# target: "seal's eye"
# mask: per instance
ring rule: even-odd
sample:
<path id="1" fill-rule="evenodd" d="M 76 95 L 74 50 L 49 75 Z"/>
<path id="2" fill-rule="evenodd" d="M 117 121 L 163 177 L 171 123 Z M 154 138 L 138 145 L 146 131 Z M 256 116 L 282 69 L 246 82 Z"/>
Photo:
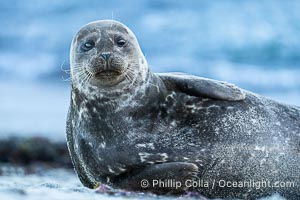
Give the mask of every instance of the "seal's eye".
<path id="1" fill-rule="evenodd" d="M 122 38 L 118 38 L 117 41 L 117 45 L 120 47 L 122 47 L 126 45 L 126 41 Z"/>
<path id="2" fill-rule="evenodd" d="M 90 41 L 85 42 L 82 46 L 82 48 L 81 46 L 82 50 L 87 51 L 91 50 L 95 45 L 94 41 L 88 40 Z"/>

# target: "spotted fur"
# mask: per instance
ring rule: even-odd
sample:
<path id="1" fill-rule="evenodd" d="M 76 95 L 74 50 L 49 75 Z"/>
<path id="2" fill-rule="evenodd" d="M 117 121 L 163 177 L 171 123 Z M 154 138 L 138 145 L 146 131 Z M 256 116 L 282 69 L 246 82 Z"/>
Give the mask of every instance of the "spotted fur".
<path id="1" fill-rule="evenodd" d="M 67 138 L 69 151 L 76 171 L 82 183 L 86 186 L 92 188 L 99 182 L 126 189 L 141 190 L 139 181 L 145 178 L 177 179 L 183 181 L 188 178 L 200 178 L 207 181 L 211 184 L 214 180 L 241 181 L 251 179 L 257 180 L 266 179 L 273 181 L 278 180 L 300 181 L 300 111 L 298 107 L 281 104 L 269 99 L 247 92 L 242 93 L 238 90 L 229 90 L 212 81 L 194 77 L 185 79 L 181 76 L 166 76 L 152 73 L 149 68 L 134 35 L 126 26 L 114 21 L 98 21 L 89 24 L 81 29 L 74 39 L 71 48 L 71 74 L 72 86 L 70 106 L 67 123 Z M 109 50 L 122 56 L 126 61 L 118 63 L 132 64 L 133 70 L 130 78 L 123 77 L 102 80 L 94 77 L 83 81 L 77 67 L 80 62 L 83 67 L 88 63 L 87 54 L 81 54 L 77 51 L 82 41 L 88 37 L 94 37 L 100 43 L 90 54 Z M 255 198 L 277 192 L 292 199 L 299 197 L 300 183 L 294 188 L 264 188 L 257 190 L 250 188 L 223 188 L 217 187 L 213 189 L 201 188 L 194 189 L 209 197 L 218 198 Z M 129 46 L 125 52 L 112 46 L 114 39 L 113 35 L 120 34 L 129 40 Z M 166 193 L 175 192 L 174 188 L 167 190 L 160 188 L 148 188 L 149 192 Z M 229 101 L 229 94 L 235 94 L 241 101 Z M 213 89 L 213 94 L 202 85 L 206 83 L 208 88 Z"/>

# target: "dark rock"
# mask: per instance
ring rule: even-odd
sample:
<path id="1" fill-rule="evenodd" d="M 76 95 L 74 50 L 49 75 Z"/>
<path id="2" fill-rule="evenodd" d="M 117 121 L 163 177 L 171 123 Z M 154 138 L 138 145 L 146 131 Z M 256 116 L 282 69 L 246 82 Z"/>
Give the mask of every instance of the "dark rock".
<path id="1" fill-rule="evenodd" d="M 69 155 L 66 143 L 64 142 L 53 142 L 47 139 L 39 137 L 27 138 L 22 138 L 12 137 L 6 139 L 0 140 L 0 162 L 27 166 L 31 165 L 35 163 L 39 163 L 55 167 L 66 167 L 70 168 L 72 165 Z"/>

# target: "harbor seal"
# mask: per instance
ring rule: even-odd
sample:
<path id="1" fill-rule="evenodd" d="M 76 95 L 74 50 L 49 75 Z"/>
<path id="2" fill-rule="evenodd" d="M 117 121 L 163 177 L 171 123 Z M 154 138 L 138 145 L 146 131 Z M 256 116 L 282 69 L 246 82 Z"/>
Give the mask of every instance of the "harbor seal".
<path id="1" fill-rule="evenodd" d="M 148 191 L 160 194 L 180 194 L 186 191 L 197 191 L 210 198 L 254 198 L 268 195 L 276 192 L 288 198 L 299 198 L 300 162 L 300 107 L 281 104 L 266 98 L 238 88 L 230 84 L 179 73 L 156 74 L 151 72 L 132 31 L 121 23 L 109 19 L 90 23 L 82 28 L 73 39 L 70 55 L 71 71 L 71 99 L 67 122 L 67 142 L 73 164 L 82 183 L 89 188 L 94 188 L 101 182 L 118 188 L 141 191 Z M 268 184 L 263 186 L 265 180 Z"/>

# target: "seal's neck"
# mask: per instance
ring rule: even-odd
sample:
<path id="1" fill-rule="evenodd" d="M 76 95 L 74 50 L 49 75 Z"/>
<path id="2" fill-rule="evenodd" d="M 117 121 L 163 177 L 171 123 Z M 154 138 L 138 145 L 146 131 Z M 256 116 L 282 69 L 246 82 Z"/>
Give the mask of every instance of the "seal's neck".
<path id="1" fill-rule="evenodd" d="M 83 89 L 72 87 L 72 100 L 74 104 L 83 103 L 87 106 L 93 107 L 97 104 L 97 109 L 104 110 L 115 113 L 123 109 L 130 110 L 139 109 L 150 104 L 157 103 L 166 95 L 164 91 L 166 91 L 164 84 L 161 79 L 154 74 L 147 68 L 147 72 L 143 78 L 139 77 L 134 82 L 127 84 L 122 87 L 115 88 L 111 89 L 105 89 L 94 86 L 90 86 Z"/>

